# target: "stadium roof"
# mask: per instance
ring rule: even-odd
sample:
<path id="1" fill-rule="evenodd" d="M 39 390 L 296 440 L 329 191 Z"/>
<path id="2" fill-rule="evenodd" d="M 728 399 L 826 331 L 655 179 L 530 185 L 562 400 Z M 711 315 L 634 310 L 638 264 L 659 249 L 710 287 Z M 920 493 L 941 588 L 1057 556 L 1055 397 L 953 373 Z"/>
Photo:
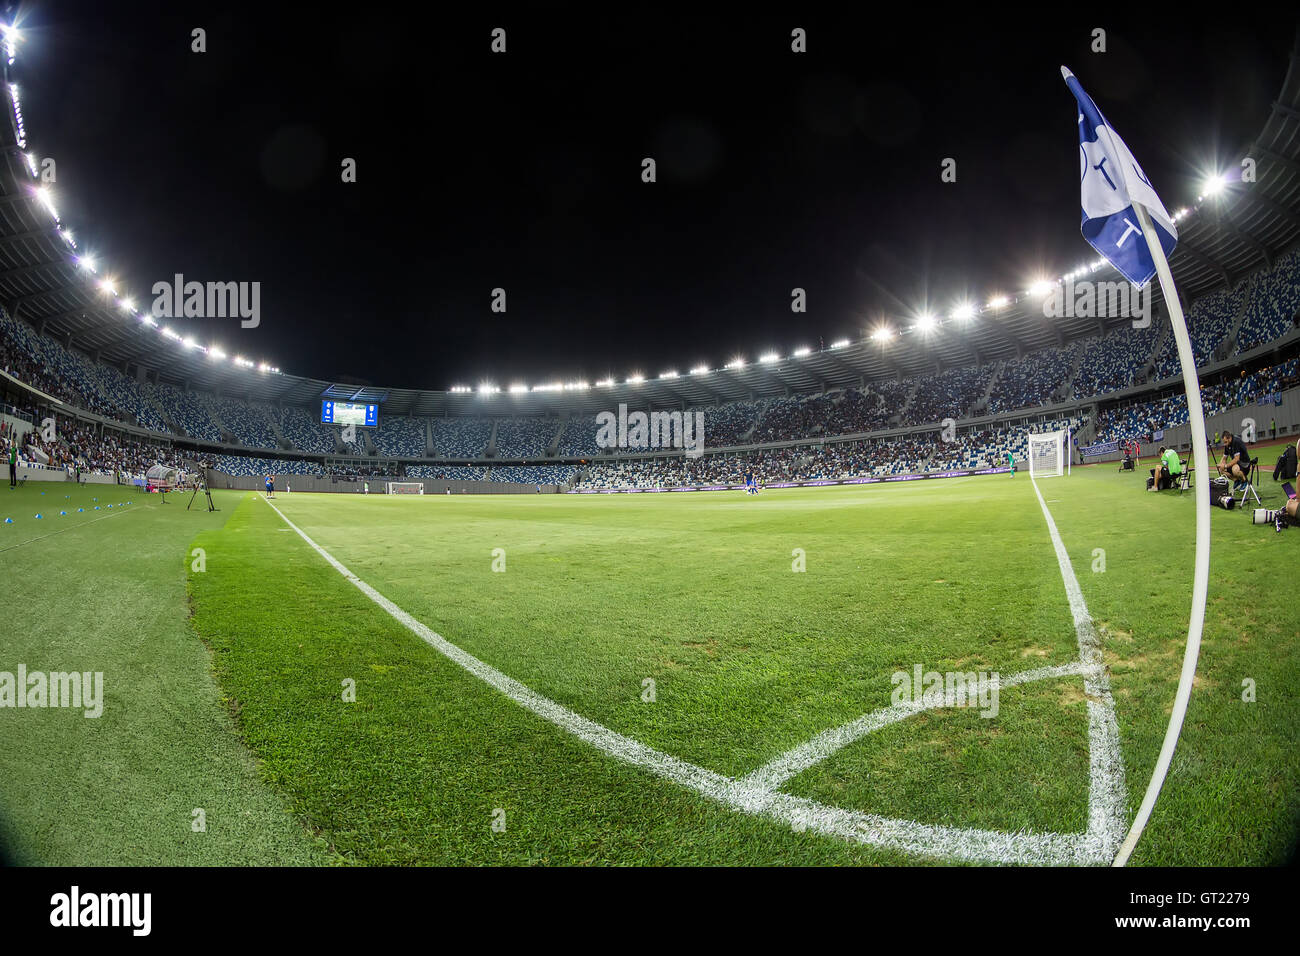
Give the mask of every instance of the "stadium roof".
<path id="1" fill-rule="evenodd" d="M 445 391 L 359 386 L 285 374 L 257 360 L 229 356 L 181 338 L 108 288 L 90 263 L 78 256 L 74 235 L 58 220 L 57 196 L 42 188 L 21 105 L 21 78 L 14 75 L 12 54 L 5 68 L 9 122 L 0 124 L 0 302 L 9 313 L 97 359 L 131 371 L 141 367 L 165 381 L 254 399 L 310 406 L 319 398 L 382 402 L 387 413 L 427 415 L 462 414 L 536 414 L 602 407 L 621 401 L 643 405 L 696 405 L 848 386 L 1007 358 L 1097 333 L 1103 327 L 1094 318 L 1045 318 L 1036 298 L 1022 291 L 1001 304 L 972 303 L 969 317 L 937 316 L 929 333 L 915 328 L 915 317 L 904 317 L 889 339 L 868 337 L 785 356 L 752 357 L 722 369 L 697 370 L 621 382 L 573 382 L 521 387 L 499 382 Z M 1256 163 L 1254 184 L 1231 183 L 1179 218 L 1180 239 L 1170 261 L 1180 292 L 1190 300 L 1272 264 L 1277 256 L 1300 240 L 1300 37 L 1298 33 L 1286 75 L 1267 122 L 1247 153 Z M 1093 278 L 1119 278 L 1110 267 L 1091 263 L 1082 269 Z"/>

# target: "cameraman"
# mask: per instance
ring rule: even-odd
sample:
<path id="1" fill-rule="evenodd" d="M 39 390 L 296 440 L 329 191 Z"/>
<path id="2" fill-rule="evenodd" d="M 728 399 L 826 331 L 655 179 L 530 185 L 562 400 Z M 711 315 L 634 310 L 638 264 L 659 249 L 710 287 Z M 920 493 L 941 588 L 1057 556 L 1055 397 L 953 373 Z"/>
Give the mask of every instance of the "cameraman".
<path id="1" fill-rule="evenodd" d="M 1250 455 L 1249 450 L 1244 442 L 1230 431 L 1223 431 L 1223 455 L 1218 466 L 1219 475 L 1231 478 L 1234 482 L 1234 489 L 1239 490 L 1248 480 L 1247 471 L 1249 467 Z"/>

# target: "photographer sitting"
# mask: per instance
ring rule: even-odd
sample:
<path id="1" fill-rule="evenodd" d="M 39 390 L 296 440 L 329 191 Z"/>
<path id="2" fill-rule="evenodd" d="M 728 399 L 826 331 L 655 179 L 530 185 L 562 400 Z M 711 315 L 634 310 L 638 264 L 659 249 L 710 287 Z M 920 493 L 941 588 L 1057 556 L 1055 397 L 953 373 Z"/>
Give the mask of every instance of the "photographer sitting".
<path id="1" fill-rule="evenodd" d="M 1182 473 L 1182 463 L 1175 449 L 1161 446 L 1158 452 L 1158 469 L 1151 469 L 1152 480 L 1151 489 L 1157 491 L 1174 487 L 1178 478 Z"/>
<path id="2" fill-rule="evenodd" d="M 1250 455 L 1249 450 L 1241 438 L 1226 429 L 1223 433 L 1223 455 L 1218 466 L 1219 475 L 1233 479 L 1235 490 L 1239 491 L 1248 480 L 1247 471 L 1249 467 Z"/>

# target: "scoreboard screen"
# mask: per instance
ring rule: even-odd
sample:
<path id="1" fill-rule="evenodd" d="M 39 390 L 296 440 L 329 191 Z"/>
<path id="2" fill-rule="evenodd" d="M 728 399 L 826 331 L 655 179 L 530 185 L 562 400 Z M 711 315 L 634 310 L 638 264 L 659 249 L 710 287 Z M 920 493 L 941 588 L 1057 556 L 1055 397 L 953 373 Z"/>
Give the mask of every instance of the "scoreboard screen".
<path id="1" fill-rule="evenodd" d="M 371 403 L 356 403 L 322 400 L 321 420 L 323 424 L 332 424 L 377 427 L 378 405 Z"/>

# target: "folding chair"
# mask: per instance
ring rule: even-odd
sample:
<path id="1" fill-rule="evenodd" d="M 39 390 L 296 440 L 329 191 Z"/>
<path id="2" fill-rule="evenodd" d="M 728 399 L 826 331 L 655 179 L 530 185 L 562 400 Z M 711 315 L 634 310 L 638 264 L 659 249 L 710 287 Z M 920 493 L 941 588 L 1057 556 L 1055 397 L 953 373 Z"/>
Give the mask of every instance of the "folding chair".
<path id="1" fill-rule="evenodd" d="M 1262 502 L 1255 488 L 1255 483 L 1258 478 L 1258 457 L 1249 459 L 1249 466 L 1247 470 L 1247 482 L 1241 491 L 1237 506 L 1244 507 L 1248 497 L 1253 497 L 1256 504 L 1262 506 Z"/>

